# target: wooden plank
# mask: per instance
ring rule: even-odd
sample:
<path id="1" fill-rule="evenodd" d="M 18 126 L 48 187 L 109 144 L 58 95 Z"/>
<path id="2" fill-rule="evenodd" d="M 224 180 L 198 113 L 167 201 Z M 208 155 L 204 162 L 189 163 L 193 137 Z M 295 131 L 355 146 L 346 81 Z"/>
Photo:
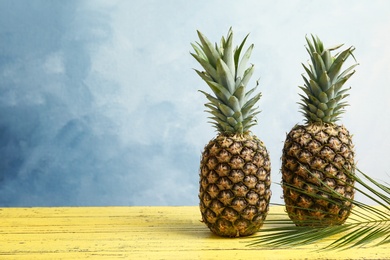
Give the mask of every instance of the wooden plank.
<path id="1" fill-rule="evenodd" d="M 286 250 L 267 250 L 249 247 L 250 238 L 223 238 L 213 235 L 204 224 L 200 222 L 200 215 L 198 207 L 91 207 L 37 208 L 0 208 L 0 259 L 73 259 L 88 258 L 97 259 L 101 258 L 112 259 L 118 258 L 133 259 L 305 259 L 390 259 L 390 248 L 386 246 L 339 251 L 323 252 L 314 251 L 321 245 L 310 246 Z M 282 207 L 271 207 L 271 213 L 284 212 Z"/>

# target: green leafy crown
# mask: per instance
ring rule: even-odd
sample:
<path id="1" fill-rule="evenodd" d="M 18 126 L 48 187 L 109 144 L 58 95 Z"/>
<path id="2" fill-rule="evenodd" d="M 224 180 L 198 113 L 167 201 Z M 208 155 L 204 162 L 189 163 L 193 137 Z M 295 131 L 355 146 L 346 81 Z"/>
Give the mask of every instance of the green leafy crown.
<path id="1" fill-rule="evenodd" d="M 339 120 L 341 114 L 345 112 L 344 108 L 349 104 L 342 100 L 349 95 L 345 93 L 351 88 L 343 88 L 344 83 L 356 72 L 352 70 L 359 64 L 354 64 L 342 72 L 341 71 L 342 66 L 349 56 L 353 56 L 354 46 L 349 48 L 332 56 L 331 52 L 338 49 L 344 45 L 338 45 L 331 48 L 325 49 L 320 39 L 312 35 L 312 42 L 306 37 L 307 44 L 306 48 L 310 56 L 311 60 L 308 67 L 302 64 L 309 78 L 303 76 L 304 82 L 304 87 L 299 86 L 307 96 L 301 95 L 301 111 L 308 122 L 316 122 L 333 123 Z"/>
<path id="2" fill-rule="evenodd" d="M 254 46 L 253 43 L 245 52 L 240 61 L 240 55 L 248 35 L 244 39 L 240 45 L 233 49 L 233 32 L 230 28 L 226 40 L 223 36 L 219 47 L 216 42 L 215 47 L 201 32 L 197 31 L 201 43 L 191 44 L 195 52 L 190 54 L 203 66 L 204 71 L 195 70 L 200 77 L 206 82 L 213 92 L 215 96 L 209 94 L 200 90 L 210 102 L 204 105 L 208 108 L 207 112 L 211 114 L 211 122 L 218 131 L 225 134 L 242 134 L 248 132 L 250 128 L 257 123 L 255 115 L 259 113 L 258 108 L 254 106 L 261 96 L 261 92 L 250 98 L 251 95 L 257 87 L 258 84 L 246 93 L 246 86 L 252 75 L 254 70 L 253 64 L 247 68 L 247 64 Z"/>

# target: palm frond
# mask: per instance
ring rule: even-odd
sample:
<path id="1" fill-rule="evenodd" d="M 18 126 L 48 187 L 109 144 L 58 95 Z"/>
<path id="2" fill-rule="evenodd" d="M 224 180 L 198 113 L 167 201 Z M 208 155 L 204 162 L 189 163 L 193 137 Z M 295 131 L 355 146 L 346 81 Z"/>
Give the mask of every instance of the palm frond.
<path id="1" fill-rule="evenodd" d="M 283 215 L 270 213 L 263 227 L 253 239 L 249 246 L 278 249 L 279 248 L 289 248 L 308 245 L 321 241 L 321 246 L 325 242 L 325 246 L 319 249 L 324 250 L 341 250 L 363 246 L 368 247 L 382 245 L 390 243 L 390 188 L 387 182 L 382 183 L 377 181 L 356 168 L 356 174 L 346 173 L 359 184 L 354 187 L 356 191 L 377 204 L 377 206 L 372 206 L 355 199 L 344 199 L 350 201 L 354 206 L 350 216 L 345 224 L 325 227 L 299 226 L 295 226 L 286 214 Z M 332 203 L 342 203 L 333 200 Z M 333 196 L 335 191 L 331 191 Z"/>

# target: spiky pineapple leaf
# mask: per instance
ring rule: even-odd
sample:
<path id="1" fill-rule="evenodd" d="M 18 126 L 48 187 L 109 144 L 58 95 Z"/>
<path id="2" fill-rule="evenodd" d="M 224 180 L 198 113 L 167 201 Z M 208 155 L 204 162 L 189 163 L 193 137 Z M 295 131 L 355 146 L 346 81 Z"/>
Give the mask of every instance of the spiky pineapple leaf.
<path id="1" fill-rule="evenodd" d="M 234 55 L 235 71 L 237 72 L 238 67 L 239 63 L 239 60 L 242 49 L 249 35 L 249 33 L 243 40 L 241 44 L 235 49 Z M 240 77 L 237 75 L 236 73 L 236 77 Z"/>
<path id="2" fill-rule="evenodd" d="M 201 90 L 198 91 L 202 93 L 206 96 L 206 97 L 214 106 L 218 107 L 218 106 L 220 102 L 218 99 L 207 93 Z"/>
<path id="3" fill-rule="evenodd" d="M 245 70 L 242 80 L 240 81 L 240 85 L 244 85 L 246 86 L 251 78 L 253 74 L 254 70 L 254 66 L 253 64 L 246 70 Z"/>
<path id="4" fill-rule="evenodd" d="M 232 109 L 236 112 L 240 112 L 241 114 L 240 110 L 241 112 L 241 107 L 239 101 L 236 96 L 235 97 L 234 95 L 230 97 L 229 100 L 229 104 Z"/>
<path id="5" fill-rule="evenodd" d="M 313 113 L 313 109 L 308 108 L 310 105 L 321 106 L 324 102 L 329 108 L 328 102 L 336 102 L 340 101 L 337 97 L 341 95 L 339 92 L 348 79 L 354 74 L 353 69 L 359 64 L 354 64 L 343 71 L 341 70 L 346 60 L 351 56 L 354 58 L 353 51 L 356 49 L 352 46 L 332 56 L 331 52 L 341 47 L 341 45 L 325 49 L 323 44 L 317 36 L 311 35 L 311 37 L 306 36 L 307 45 L 305 47 L 310 57 L 309 65 L 307 66 L 303 64 L 302 65 L 308 77 L 302 76 L 305 82 L 304 87 L 300 87 L 308 97 L 307 99 L 303 98 L 300 109 L 308 123 L 315 122 L 334 123 L 339 119 L 339 115 L 332 115 L 333 110 L 328 110 L 324 111 L 321 107 L 317 107 L 317 111 Z"/>
<path id="6" fill-rule="evenodd" d="M 218 59 L 216 69 L 217 67 L 217 73 L 220 80 L 221 85 L 226 86 L 230 94 L 233 94 L 235 90 L 235 82 L 234 78 L 233 73 L 229 67 L 223 60 L 224 59 Z"/>
<path id="7" fill-rule="evenodd" d="M 252 107 L 254 106 L 261 97 L 261 93 L 259 93 L 253 97 L 248 101 L 245 103 L 242 109 L 242 113 L 244 116 L 245 119 L 246 117 L 246 115 L 251 113 L 248 112 L 251 111 Z"/>
<path id="8" fill-rule="evenodd" d="M 229 91 L 220 84 L 216 82 L 212 81 L 206 81 L 206 82 L 219 100 L 220 100 L 226 104 L 228 104 L 228 100 L 230 96 L 230 95 Z"/>
<path id="9" fill-rule="evenodd" d="M 220 132 L 226 134 L 242 134 L 247 131 L 256 123 L 255 118 L 249 114 L 258 114 L 251 107 L 259 100 L 260 94 L 250 99 L 249 95 L 253 93 L 254 88 L 248 92 L 246 91 L 247 85 L 254 71 L 254 64 L 247 66 L 254 44 L 250 45 L 243 55 L 240 57 L 248 35 L 244 39 L 238 47 L 233 48 L 233 32 L 230 27 L 226 38 L 222 36 L 219 47 L 216 42 L 214 46 L 201 32 L 197 31 L 200 41 L 195 44 L 191 44 L 195 52 L 190 54 L 197 60 L 199 64 L 203 67 L 204 71 L 195 70 L 198 75 L 204 80 L 213 92 L 214 96 L 202 91 L 201 91 L 211 103 L 206 103 L 208 108 L 207 112 L 213 115 L 210 119 L 216 121 L 212 124 Z"/>
<path id="10" fill-rule="evenodd" d="M 321 55 L 322 58 L 325 64 L 326 70 L 330 70 L 329 69 L 332 63 L 332 58 L 330 52 L 332 50 L 328 49 L 324 51 Z"/>
<path id="11" fill-rule="evenodd" d="M 235 92 L 233 94 L 240 102 L 240 107 L 242 107 L 242 106 L 245 101 L 245 87 L 244 85 L 240 85 L 240 86 L 236 88 Z"/>
<path id="12" fill-rule="evenodd" d="M 254 44 L 251 44 L 247 50 L 244 54 L 240 62 L 239 62 L 236 75 L 239 77 L 243 78 L 243 75 L 246 69 L 247 62 L 248 62 L 251 55 L 252 51 L 254 47 Z"/>
<path id="13" fill-rule="evenodd" d="M 233 36 L 231 28 L 230 28 L 226 42 L 226 44 L 221 44 L 221 46 L 225 46 L 223 56 L 223 60 L 226 64 L 230 71 L 232 75 L 232 78 L 234 78 L 236 74 L 235 73 L 234 53 L 233 50 Z"/>
<path id="14" fill-rule="evenodd" d="M 197 31 L 198 35 L 199 38 L 202 44 L 199 46 L 201 46 L 203 51 L 208 59 L 209 63 L 214 67 L 216 66 L 216 63 L 218 59 L 220 56 L 218 52 L 211 42 L 199 31 Z"/>
<path id="15" fill-rule="evenodd" d="M 328 74 L 331 79 L 335 78 L 339 76 L 339 73 L 343 64 L 346 60 L 352 53 L 355 49 L 356 48 L 350 47 L 349 48 L 345 50 L 339 54 L 337 56 L 333 63 L 329 69 Z"/>
<path id="16" fill-rule="evenodd" d="M 315 71 L 311 70 L 308 68 L 302 63 L 302 65 L 304 68 L 306 72 L 309 76 L 310 79 L 312 80 L 316 80 L 316 76 L 315 73 L 314 75 Z"/>
<path id="17" fill-rule="evenodd" d="M 314 64 L 316 71 L 317 76 L 320 76 L 323 72 L 327 70 L 326 66 L 320 54 L 316 52 L 315 52 L 312 54 L 315 62 L 314 63 Z"/>
<path id="18" fill-rule="evenodd" d="M 196 44 L 191 43 L 191 45 L 195 51 L 196 53 L 196 55 L 205 60 L 207 60 L 207 58 L 201 48 L 200 48 L 199 44 L 195 45 Z"/>
<path id="19" fill-rule="evenodd" d="M 310 88 L 311 92 L 314 96 L 318 96 L 323 92 L 319 85 L 318 86 L 317 82 L 311 79 L 310 80 Z"/>
<path id="20" fill-rule="evenodd" d="M 335 82 L 337 82 L 341 79 L 345 78 L 346 76 L 347 78 L 351 77 L 346 74 L 348 73 L 357 66 L 360 64 L 358 63 L 355 64 L 349 67 L 345 70 L 337 77 L 337 81 Z M 355 72 L 356 71 L 352 71 L 349 75 L 353 75 Z"/>
<path id="21" fill-rule="evenodd" d="M 219 81 L 218 75 L 217 74 L 217 70 L 212 66 L 205 60 L 199 56 L 195 55 L 197 54 L 190 53 L 201 65 L 214 81 Z"/>
<path id="22" fill-rule="evenodd" d="M 368 247 L 373 247 L 390 243 L 390 188 L 388 183 L 383 184 L 375 180 L 371 177 L 360 170 L 356 168 L 357 174 L 346 172 L 348 176 L 354 179 L 356 183 L 360 184 L 363 188 L 355 187 L 356 191 L 378 204 L 380 207 L 368 205 L 355 199 L 342 198 L 355 206 L 346 224 L 324 227 L 295 226 L 285 213 L 282 217 L 278 214 L 276 219 L 266 220 L 264 227 L 259 231 L 259 235 L 254 237 L 252 242 L 248 245 L 254 247 L 279 249 L 294 248 L 319 242 L 328 241 L 327 245 L 317 250 L 341 250 L 359 247 L 363 246 Z M 343 196 L 330 188 L 333 197 L 335 194 L 341 197 Z M 342 203 L 331 198 L 332 203 Z M 337 235 L 340 236 L 332 241 L 330 238 Z M 273 215 L 270 212 L 268 219 Z M 272 226 L 267 229 L 267 225 Z M 299 190 L 301 193 L 305 190 Z M 311 222 L 310 224 L 316 224 Z"/>
<path id="23" fill-rule="evenodd" d="M 223 105 L 225 104 L 220 103 L 218 107 L 219 107 L 219 108 L 226 117 L 230 117 L 233 116 L 234 112 L 234 110 L 232 110 L 229 106 Z"/>
<path id="24" fill-rule="evenodd" d="M 321 88 L 323 91 L 327 91 L 332 85 L 331 84 L 331 80 L 327 74 L 325 70 L 320 77 L 319 80 L 319 84 Z"/>
<path id="25" fill-rule="evenodd" d="M 209 110 L 205 110 L 208 112 L 217 117 L 221 120 L 226 121 L 227 119 L 226 115 L 222 113 L 219 109 L 212 105 L 208 103 L 204 105 L 208 108 L 209 108 Z"/>

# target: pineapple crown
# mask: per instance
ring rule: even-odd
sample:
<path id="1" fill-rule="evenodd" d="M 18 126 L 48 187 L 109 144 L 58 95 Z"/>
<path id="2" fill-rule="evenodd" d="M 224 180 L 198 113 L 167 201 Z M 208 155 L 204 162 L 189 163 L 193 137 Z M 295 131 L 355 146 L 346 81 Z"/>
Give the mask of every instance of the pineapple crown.
<path id="1" fill-rule="evenodd" d="M 247 63 L 250 57 L 254 44 L 250 45 L 240 60 L 240 55 L 248 35 L 244 39 L 240 45 L 233 49 L 233 32 L 230 27 L 226 39 L 222 37 L 220 45 L 217 44 L 213 45 L 201 32 L 197 31 L 201 43 L 191 44 L 195 52 L 190 54 L 203 66 L 204 71 L 195 70 L 200 77 L 204 80 L 213 92 L 215 96 L 200 90 L 206 97 L 210 101 L 204 105 L 209 109 L 205 111 L 212 115 L 210 123 L 221 133 L 228 134 L 243 134 L 249 132 L 250 127 L 257 124 L 255 115 L 259 113 L 258 108 L 254 106 L 261 96 L 261 92 L 249 98 L 258 86 L 258 81 L 255 87 L 246 92 L 246 86 L 252 75 L 255 67 L 252 63 L 247 69 Z"/>
<path id="2" fill-rule="evenodd" d="M 354 64 L 342 72 L 341 71 L 342 66 L 349 56 L 353 56 L 354 47 L 350 47 L 344 50 L 331 57 L 331 52 L 340 48 L 343 44 L 331 48 L 325 49 L 320 39 L 316 36 L 311 35 L 312 41 L 306 36 L 307 45 L 306 47 L 311 59 L 311 65 L 309 62 L 309 68 L 302 64 L 309 78 L 302 75 L 305 83 L 303 87 L 299 86 L 304 92 L 306 96 L 301 95 L 301 111 L 306 119 L 307 123 L 314 122 L 333 123 L 340 119 L 340 115 L 345 112 L 345 108 L 349 104 L 343 100 L 349 95 L 345 93 L 351 88 L 343 88 L 344 83 L 356 72 L 353 69 L 359 64 Z"/>

